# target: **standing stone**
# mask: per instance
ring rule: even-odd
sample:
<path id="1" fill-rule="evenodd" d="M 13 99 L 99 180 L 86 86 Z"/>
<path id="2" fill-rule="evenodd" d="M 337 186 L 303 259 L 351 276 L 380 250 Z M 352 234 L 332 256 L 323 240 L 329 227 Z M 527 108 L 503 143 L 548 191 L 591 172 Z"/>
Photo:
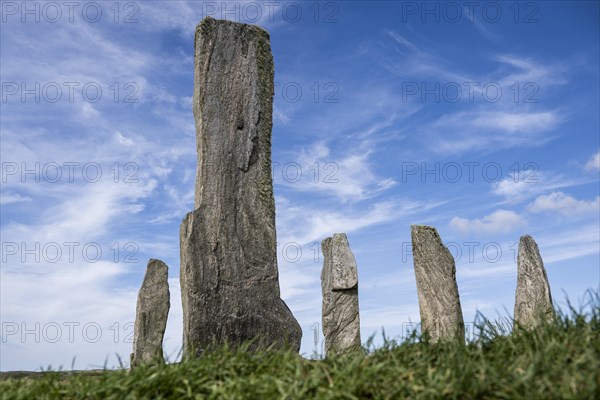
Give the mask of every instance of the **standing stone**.
<path id="1" fill-rule="evenodd" d="M 134 330 L 133 352 L 131 356 L 131 367 L 142 364 L 160 363 L 164 362 L 162 345 L 170 306 L 170 295 L 168 283 L 168 266 L 160 260 L 150 259 L 148 263 L 143 282 L 138 294 Z"/>
<path id="2" fill-rule="evenodd" d="M 554 314 L 550 288 L 545 268 L 537 245 L 534 239 L 528 235 L 520 237 L 518 253 L 518 272 L 514 316 L 516 327 L 533 328 L 540 322 L 540 318 L 552 319 Z"/>
<path id="3" fill-rule="evenodd" d="M 274 69 L 268 32 L 259 27 L 206 17 L 196 28 L 195 45 L 193 109 L 196 123 L 196 139 L 198 158 L 195 192 L 195 210 L 187 214 L 180 227 L 181 269 L 180 274 L 184 323 L 183 336 L 184 356 L 197 356 L 210 345 L 228 343 L 234 347 L 246 341 L 252 341 L 251 348 L 264 348 L 268 346 L 300 348 L 301 328 L 280 296 L 276 250 L 275 210 L 271 170 L 272 103 L 274 92 Z"/>
<path id="4" fill-rule="evenodd" d="M 361 344 L 358 293 L 358 280 L 357 267 L 354 255 L 350 249 L 346 234 L 342 233 L 337 233 L 322 242 L 324 261 L 321 277 L 323 299 L 322 318 L 323 331 L 325 339 L 325 348 L 326 354 L 339 353 L 361 349 Z"/>
<path id="5" fill-rule="evenodd" d="M 428 332 L 432 342 L 457 338 L 464 338 L 464 325 L 456 279 L 456 270 L 454 260 L 449 250 L 443 244 L 437 230 L 433 227 L 418 225 L 411 225 L 412 248 L 420 311 L 422 332 Z"/>

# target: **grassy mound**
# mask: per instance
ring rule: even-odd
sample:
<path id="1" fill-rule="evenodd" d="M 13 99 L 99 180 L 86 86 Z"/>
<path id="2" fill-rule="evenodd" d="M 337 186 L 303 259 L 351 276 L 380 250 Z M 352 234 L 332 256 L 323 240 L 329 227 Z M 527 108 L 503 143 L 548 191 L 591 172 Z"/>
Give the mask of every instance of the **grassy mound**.
<path id="1" fill-rule="evenodd" d="M 36 379 L 6 379 L 0 382 L 0 398 L 5 399 L 239 399 L 477 399 L 599 399 L 600 385 L 600 303 L 598 293 L 592 293 L 585 313 L 571 308 L 568 313 L 558 313 L 555 321 L 544 323 L 536 330 L 510 333 L 484 320 L 479 327 L 479 338 L 467 344 L 457 343 L 430 344 L 426 338 L 414 336 L 403 343 L 388 341 L 376 350 L 368 347 L 360 354 L 330 357 L 324 360 L 307 360 L 293 353 L 275 352 L 248 353 L 241 349 L 233 351 L 225 347 L 208 352 L 201 359 L 180 363 L 137 368 L 132 371 L 108 371 L 98 374 L 65 375 L 49 372 Z"/>

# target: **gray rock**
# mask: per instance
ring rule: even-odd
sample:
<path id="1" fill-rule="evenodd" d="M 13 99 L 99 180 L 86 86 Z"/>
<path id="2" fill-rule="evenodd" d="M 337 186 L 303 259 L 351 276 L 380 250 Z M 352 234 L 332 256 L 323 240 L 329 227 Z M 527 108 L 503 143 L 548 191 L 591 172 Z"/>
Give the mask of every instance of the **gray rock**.
<path id="1" fill-rule="evenodd" d="M 346 234 L 337 232 L 333 237 L 327 238 L 322 241 L 322 249 L 324 261 L 321 277 L 323 299 L 322 318 L 322 323 L 325 340 L 325 348 L 326 354 L 339 353 L 361 349 L 360 326 L 358 292 L 358 280 L 357 267 L 354 255 L 350 249 Z"/>
<path id="2" fill-rule="evenodd" d="M 277 347 L 286 346 L 299 350 L 301 337 L 300 326 L 280 296 L 276 250 L 275 210 L 271 170 L 271 141 L 274 68 L 268 33 L 260 27 L 206 17 L 196 28 L 195 44 L 193 112 L 195 117 L 198 160 L 195 193 L 195 210 L 186 216 L 180 228 L 181 266 L 180 274 L 184 323 L 183 344 L 185 356 L 198 355 L 210 345 L 228 343 L 235 347 L 246 341 L 252 341 L 251 348 Z"/>
<path id="3" fill-rule="evenodd" d="M 422 332 L 428 331 L 432 342 L 457 338 L 464 339 L 464 324 L 456 279 L 456 270 L 454 260 L 449 250 L 444 246 L 436 229 L 428 226 L 411 225 L 412 248 L 420 311 Z"/>
<path id="4" fill-rule="evenodd" d="M 142 285 L 138 293 L 134 331 L 133 353 L 131 355 L 131 366 L 164 362 L 162 345 L 170 306 L 170 295 L 168 283 L 168 266 L 160 260 L 150 259 L 148 264 Z"/>
<path id="5" fill-rule="evenodd" d="M 516 327 L 532 328 L 539 324 L 541 318 L 552 319 L 554 315 L 550 288 L 547 276 L 538 247 L 534 239 L 528 235 L 520 237 L 518 253 L 518 273 L 515 300 L 514 316 Z"/>

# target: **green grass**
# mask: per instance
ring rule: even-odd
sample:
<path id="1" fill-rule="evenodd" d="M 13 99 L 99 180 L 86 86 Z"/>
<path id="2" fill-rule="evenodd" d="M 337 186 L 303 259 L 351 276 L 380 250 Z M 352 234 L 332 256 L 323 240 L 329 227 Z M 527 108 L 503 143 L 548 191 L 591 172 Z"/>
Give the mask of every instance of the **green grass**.
<path id="1" fill-rule="evenodd" d="M 598 293 L 591 293 L 585 312 L 572 309 L 566 314 L 559 312 L 555 321 L 544 324 L 535 330 L 510 334 L 487 323 L 480 325 L 480 338 L 468 344 L 454 343 L 431 344 L 424 338 L 415 337 L 400 344 L 389 340 L 376 350 L 369 345 L 359 354 L 332 357 L 324 360 L 306 360 L 290 352 L 265 352 L 251 353 L 223 348 L 208 352 L 200 359 L 183 363 L 138 368 L 132 371 L 108 371 L 95 376 L 76 375 L 62 376 L 51 372 L 34 379 L 11 379 L 0 382 L 0 399 L 205 399 L 404 399 L 599 399 L 600 383 L 600 302 Z"/>

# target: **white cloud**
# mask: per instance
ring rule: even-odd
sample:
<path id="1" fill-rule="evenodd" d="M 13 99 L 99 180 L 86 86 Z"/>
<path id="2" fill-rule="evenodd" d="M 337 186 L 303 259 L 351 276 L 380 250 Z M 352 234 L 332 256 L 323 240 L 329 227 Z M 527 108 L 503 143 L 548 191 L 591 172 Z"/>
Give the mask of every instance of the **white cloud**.
<path id="1" fill-rule="evenodd" d="M 184 181 L 185 184 L 178 187 L 167 184 L 164 185 L 164 190 L 168 199 L 169 207 L 168 209 L 164 210 L 149 220 L 152 223 L 162 223 L 174 220 L 179 220 L 194 208 L 194 195 L 195 197 L 194 181 L 190 182 L 186 178 Z"/>
<path id="2" fill-rule="evenodd" d="M 500 42 L 502 39 L 498 36 L 490 31 L 489 27 L 493 27 L 493 24 L 483 23 L 480 18 L 476 18 L 472 15 L 469 15 L 469 19 L 472 24 L 476 29 L 478 31 L 485 37 L 490 40 L 496 42 Z M 465 8 L 465 13 L 469 12 Z"/>
<path id="3" fill-rule="evenodd" d="M 75 368 L 88 368 L 101 365 L 110 357 L 108 368 L 118 364 L 113 354 L 117 352 L 125 361 L 132 345 L 124 341 L 124 335 L 132 332 L 123 330 L 126 323 L 133 320 L 135 309 L 135 289 L 126 287 L 115 291 L 114 283 L 126 273 L 128 265 L 106 261 L 94 263 L 71 263 L 63 261 L 55 264 L 45 263 L 30 265 L 4 266 L 1 272 L 2 322 L 16 328 L 16 333 L 9 335 L 3 326 L 2 363 L 9 363 L 11 369 L 36 369 L 49 366 L 69 368 L 73 359 L 77 359 Z"/>
<path id="4" fill-rule="evenodd" d="M 406 322 L 419 323 L 420 319 L 418 303 L 415 301 L 410 304 L 405 304 L 401 306 L 382 306 L 375 308 L 366 308 L 360 310 L 360 322 L 361 328 L 368 332 L 369 336 L 375 333 L 380 333 L 383 327 L 387 335 L 390 331 L 392 326 L 403 326 Z"/>
<path id="5" fill-rule="evenodd" d="M 493 183 L 491 192 L 496 195 L 504 197 L 506 202 L 510 204 L 514 204 L 543 191 L 549 186 L 547 183 L 543 185 L 536 177 L 534 181 L 528 181 L 524 179 L 515 178 L 513 173 L 513 178 L 507 178 Z M 551 188 L 555 187 L 554 185 L 550 185 Z"/>
<path id="6" fill-rule="evenodd" d="M 483 112 L 473 116 L 472 125 L 479 128 L 487 128 L 499 130 L 511 133 L 522 132 L 541 131 L 553 128 L 559 120 L 558 116 L 553 112 L 523 113 L 495 112 Z"/>
<path id="7" fill-rule="evenodd" d="M 134 142 L 129 138 L 125 136 L 120 132 L 117 131 L 114 136 L 114 139 L 121 145 L 126 146 L 130 146 L 134 145 Z"/>
<path id="8" fill-rule="evenodd" d="M 473 219 L 471 220 L 459 217 L 453 217 L 449 224 L 451 227 L 463 233 L 485 233 L 489 234 L 496 233 L 507 233 L 512 231 L 523 224 L 523 220 L 520 215 L 512 211 L 499 209 L 480 219 Z"/>
<path id="9" fill-rule="evenodd" d="M 273 117 L 275 120 L 283 125 L 287 125 L 288 124 L 290 120 L 289 116 L 284 113 L 280 108 L 275 105 L 273 107 Z"/>
<path id="10" fill-rule="evenodd" d="M 10 191 L 4 191 L 0 193 L 0 205 L 4 205 L 13 203 L 24 202 L 29 202 L 33 200 L 30 197 L 21 195 L 19 193 L 15 193 Z"/>
<path id="11" fill-rule="evenodd" d="M 343 202 L 354 202 L 371 198 L 396 185 L 396 181 L 392 178 L 379 178 L 374 172 L 370 157 L 374 152 L 363 148 L 361 152 L 351 152 L 338 156 L 332 155 L 329 147 L 324 142 L 319 142 L 307 150 L 301 151 L 294 166 L 291 162 L 274 168 L 275 176 L 275 183 L 296 191 L 330 194 L 336 197 Z"/>
<path id="12" fill-rule="evenodd" d="M 444 155 L 462 153 L 470 151 L 493 151 L 520 146 L 539 146 L 554 139 L 555 135 L 550 132 L 562 123 L 568 114 L 568 110 L 539 108 L 539 104 L 522 104 L 525 100 L 535 102 L 539 88 L 566 82 L 562 66 L 514 55 L 491 55 L 491 59 L 499 66 L 490 72 L 467 76 L 463 71 L 454 70 L 435 52 L 428 49 L 436 46 L 419 46 L 394 32 L 387 32 L 394 48 L 380 57 L 384 65 L 407 82 L 411 78 L 417 85 L 423 77 L 434 80 L 425 86 L 431 90 L 438 83 L 440 88 L 432 93 L 428 99 L 424 91 L 425 82 L 421 82 L 421 88 L 407 98 L 423 102 L 434 102 L 433 94 L 437 95 L 436 102 L 455 102 L 466 105 L 469 109 L 452 107 L 458 111 L 441 116 L 424 126 L 421 136 L 425 138 L 424 145 L 433 151 Z M 460 94 L 456 99 L 443 91 L 448 82 L 460 87 Z M 515 92 L 515 84 L 519 85 L 519 92 Z M 403 87 L 403 98 L 407 95 Z"/>
<path id="13" fill-rule="evenodd" d="M 450 81 L 461 82 L 473 81 L 473 79 L 452 72 L 445 61 L 436 52 L 427 50 L 430 46 L 418 46 L 404 37 L 393 31 L 388 31 L 387 34 L 392 40 L 392 51 L 377 55 L 385 67 L 395 74 L 412 77 L 419 76 L 433 77 L 437 79 L 442 78 Z M 436 46 L 432 42 L 431 46 Z M 392 56 L 388 56 L 391 52 Z"/>
<path id="14" fill-rule="evenodd" d="M 491 192 L 496 195 L 501 196 L 505 198 L 505 203 L 514 204 L 548 191 L 568 187 L 589 183 L 591 181 L 578 178 L 576 179 L 566 179 L 563 175 L 539 171 L 533 163 L 533 168 L 521 170 L 519 174 L 513 173 L 511 177 L 492 183 L 492 187 Z"/>
<path id="15" fill-rule="evenodd" d="M 287 262 L 282 255 L 283 253 L 281 244 L 278 248 L 279 279 L 281 296 L 288 304 L 292 310 L 297 307 L 301 308 L 306 305 L 306 300 L 305 296 L 308 294 L 315 294 L 315 291 L 319 293 L 321 288 L 320 281 L 320 276 L 322 261 L 319 255 L 316 259 L 317 263 L 312 259 L 314 255 L 312 251 L 306 252 L 307 248 L 302 251 L 310 254 L 302 254 L 306 261 L 299 263 Z M 317 299 L 320 300 L 317 293 Z M 316 245 L 320 247 L 320 243 Z M 308 250 L 313 250 L 309 247 Z M 319 306 L 321 301 L 318 301 Z"/>
<path id="16" fill-rule="evenodd" d="M 57 241 L 62 240 L 68 242 L 76 238 L 81 241 L 97 239 L 107 231 L 111 223 L 115 221 L 119 216 L 135 214 L 143 209 L 142 200 L 150 195 L 156 186 L 156 181 L 151 180 L 137 184 L 128 184 L 100 181 L 85 188 L 73 187 L 60 193 L 64 196 L 57 205 L 49 207 L 38 216 L 40 222 L 28 225 L 19 223 L 12 223 L 3 228 L 3 234 L 13 238 L 20 237 L 27 241 L 45 241 L 50 240 Z"/>
<path id="17" fill-rule="evenodd" d="M 438 153 L 449 154 L 455 154 L 478 150 L 486 151 L 510 148 L 517 146 L 538 146 L 552 140 L 554 136 L 543 133 L 555 128 L 562 121 L 562 116 L 555 111 L 535 112 L 511 111 L 475 111 L 471 112 L 461 112 L 443 116 L 427 126 L 426 131 L 426 141 L 428 146 Z"/>
<path id="18" fill-rule="evenodd" d="M 564 66 L 559 63 L 550 64 L 547 62 L 541 62 L 537 61 L 532 58 L 515 55 L 503 54 L 505 55 L 494 55 L 492 59 L 501 63 L 512 67 L 517 70 L 501 78 L 499 83 L 506 87 L 507 92 L 512 94 L 513 92 L 509 91 L 509 87 L 517 82 L 520 86 L 521 90 L 520 96 L 524 98 L 529 94 L 533 94 L 535 87 L 542 87 L 546 89 L 550 86 L 564 84 L 569 81 L 565 80 Z M 537 86 L 532 86 L 525 90 L 524 84 L 533 84 Z"/>
<path id="19" fill-rule="evenodd" d="M 196 2 L 172 1 L 153 3 L 144 3 L 143 8 L 144 21 L 151 27 L 163 30 L 171 30 L 176 29 L 185 35 L 193 35 L 195 27 L 204 17 L 208 16 L 218 19 L 225 19 L 237 22 L 254 24 L 267 27 L 269 31 L 286 23 L 282 9 L 285 4 L 280 2 L 266 3 L 249 0 L 242 0 L 229 4 L 222 2 Z"/>
<path id="20" fill-rule="evenodd" d="M 600 241 L 600 227 L 597 219 L 591 223 L 583 226 L 579 225 L 574 228 L 563 231 L 559 234 L 547 235 L 536 238 L 545 263 L 555 263 L 568 260 L 599 253 L 600 249 L 599 245 Z"/>
<path id="21" fill-rule="evenodd" d="M 543 195 L 536 198 L 534 202 L 530 203 L 527 207 L 528 210 L 535 213 L 544 212 L 556 212 L 568 216 L 587 214 L 591 214 L 600 212 L 600 197 L 598 197 L 594 200 L 587 201 L 583 200 L 578 200 L 562 192 L 553 192 L 548 195 Z"/>
<path id="22" fill-rule="evenodd" d="M 600 151 L 599 151 L 588 160 L 584 167 L 586 171 L 600 171 Z"/>
<path id="23" fill-rule="evenodd" d="M 375 203 L 370 209 L 349 212 L 335 211 L 316 211 L 309 207 L 303 207 L 293 206 L 281 200 L 277 206 L 278 214 L 278 229 L 281 234 L 281 243 L 297 243 L 301 246 L 323 238 L 336 232 L 342 232 L 349 233 L 373 225 L 390 221 L 396 218 L 405 210 L 401 208 L 414 208 L 410 203 L 403 207 L 390 202 Z"/>

